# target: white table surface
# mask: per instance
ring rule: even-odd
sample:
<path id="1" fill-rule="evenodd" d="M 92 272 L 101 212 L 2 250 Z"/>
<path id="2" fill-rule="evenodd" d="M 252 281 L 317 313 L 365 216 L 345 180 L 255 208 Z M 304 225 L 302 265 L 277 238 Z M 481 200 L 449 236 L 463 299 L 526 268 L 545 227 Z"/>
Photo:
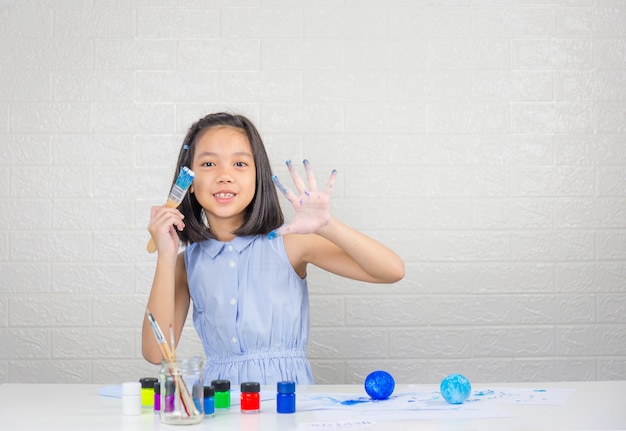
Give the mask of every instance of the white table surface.
<path id="1" fill-rule="evenodd" d="M 221 411 L 197 425 L 175 426 L 162 424 L 152 411 L 146 410 L 139 416 L 122 416 L 122 399 L 98 395 L 103 385 L 89 384 L 23 384 L 13 383 L 0 385 L 0 431 L 38 430 L 59 431 L 79 430 L 84 431 L 119 430 L 125 431 L 146 430 L 243 430 L 248 431 L 332 429 L 337 430 L 368 431 L 391 430 L 395 431 L 414 430 L 468 431 L 473 430 L 626 430 L 626 381 L 605 381 L 601 382 L 520 383 L 489 384 L 481 386 L 531 388 L 540 386 L 546 389 L 560 388 L 573 389 L 573 393 L 564 405 L 502 405 L 514 416 L 503 418 L 458 419 L 421 419 L 406 421 L 378 421 L 368 425 L 347 426 L 348 422 L 358 422 L 359 418 L 346 412 L 344 419 L 345 423 L 321 421 L 314 411 L 301 411 L 288 415 L 275 413 L 275 400 L 262 401 L 260 414 L 241 414 L 237 405 L 226 411 Z M 297 393 L 344 393 L 365 394 L 362 385 L 314 385 L 297 388 Z M 420 389 L 437 390 L 437 385 L 418 385 Z M 396 389 L 401 390 L 405 385 L 397 385 Z"/>

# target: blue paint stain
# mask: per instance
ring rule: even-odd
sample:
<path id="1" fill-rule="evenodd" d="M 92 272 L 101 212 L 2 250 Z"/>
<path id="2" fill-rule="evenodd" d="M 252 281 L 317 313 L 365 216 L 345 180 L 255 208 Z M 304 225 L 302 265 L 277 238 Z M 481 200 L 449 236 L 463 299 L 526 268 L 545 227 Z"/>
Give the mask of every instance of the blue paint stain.
<path id="1" fill-rule="evenodd" d="M 274 183 L 280 191 L 284 194 L 288 193 L 286 188 L 280 181 L 276 175 L 273 175 L 271 178 Z"/>
<path id="2" fill-rule="evenodd" d="M 365 403 L 370 402 L 370 400 L 364 399 L 352 399 L 354 400 L 349 400 L 341 401 L 340 404 L 343 405 L 349 406 L 357 404 Z"/>

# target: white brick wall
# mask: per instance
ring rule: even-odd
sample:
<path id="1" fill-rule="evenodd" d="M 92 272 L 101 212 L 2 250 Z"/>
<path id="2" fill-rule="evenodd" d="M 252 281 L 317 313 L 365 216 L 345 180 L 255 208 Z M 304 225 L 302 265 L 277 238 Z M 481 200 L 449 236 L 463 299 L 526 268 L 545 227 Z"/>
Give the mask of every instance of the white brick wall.
<path id="1" fill-rule="evenodd" d="M 246 114 L 259 126 L 277 173 L 285 177 L 284 160 L 309 158 L 322 179 L 333 167 L 340 171 L 332 208 L 337 217 L 394 247 L 406 260 L 407 278 L 393 286 L 366 285 L 310 268 L 312 332 L 309 354 L 319 383 L 358 383 L 373 369 L 387 369 L 402 383 L 438 382 L 446 373 L 459 372 L 482 382 L 626 379 L 626 7 L 622 1 L 448 2 L 392 0 L 297 1 L 277 0 L 202 1 L 0 0 L 0 346 L 0 382 L 117 382 L 157 373 L 140 355 L 140 326 L 156 257 L 145 253 L 149 207 L 165 199 L 180 142 L 189 124 L 209 112 L 226 109 Z M 201 352 L 200 344 L 189 322 L 179 352 Z"/>

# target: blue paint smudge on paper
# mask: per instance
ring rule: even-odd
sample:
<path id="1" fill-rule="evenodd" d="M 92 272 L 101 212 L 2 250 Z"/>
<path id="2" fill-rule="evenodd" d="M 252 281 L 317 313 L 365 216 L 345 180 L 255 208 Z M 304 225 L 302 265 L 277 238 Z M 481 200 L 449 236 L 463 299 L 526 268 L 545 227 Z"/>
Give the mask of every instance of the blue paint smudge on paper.
<path id="1" fill-rule="evenodd" d="M 339 403 L 342 405 L 346 405 L 350 406 L 352 405 L 370 402 L 372 400 L 366 399 L 350 399 L 352 400 L 348 400 L 342 401 Z"/>

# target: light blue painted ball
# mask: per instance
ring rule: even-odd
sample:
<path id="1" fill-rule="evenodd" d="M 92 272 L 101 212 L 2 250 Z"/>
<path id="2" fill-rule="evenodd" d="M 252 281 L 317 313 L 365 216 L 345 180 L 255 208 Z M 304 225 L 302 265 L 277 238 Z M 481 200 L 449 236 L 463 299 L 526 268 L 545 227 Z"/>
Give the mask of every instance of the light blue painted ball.
<path id="1" fill-rule="evenodd" d="M 451 404 L 461 404 L 468 399 L 471 393 L 471 385 L 469 380 L 464 376 L 460 374 L 452 374 L 447 376 L 441 381 L 440 388 L 441 394 L 446 401 Z"/>
<path id="2" fill-rule="evenodd" d="M 395 379 L 386 371 L 379 370 L 371 373 L 366 377 L 364 385 L 365 386 L 365 390 L 370 397 L 375 400 L 383 400 L 389 398 L 393 392 L 395 387 Z"/>

